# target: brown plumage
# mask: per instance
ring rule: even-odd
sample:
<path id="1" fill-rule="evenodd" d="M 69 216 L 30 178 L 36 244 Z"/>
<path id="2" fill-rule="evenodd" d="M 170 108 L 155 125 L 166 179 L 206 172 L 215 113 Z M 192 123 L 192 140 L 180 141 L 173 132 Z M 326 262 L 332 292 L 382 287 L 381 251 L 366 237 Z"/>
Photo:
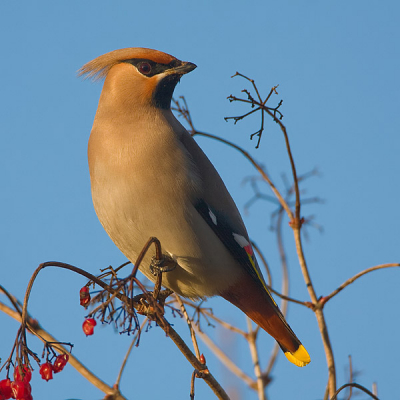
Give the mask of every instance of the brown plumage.
<path id="1" fill-rule="evenodd" d="M 156 50 L 145 48 L 125 48 L 123 49 L 118 49 L 100 56 L 89 62 L 79 69 L 78 74 L 80 75 L 84 75 L 88 78 L 91 78 L 95 80 L 105 78 L 110 70 L 113 66 L 120 63 L 125 60 L 132 59 L 149 59 L 158 63 L 164 64 L 168 64 L 176 58 L 168 54 Z"/>
<path id="2" fill-rule="evenodd" d="M 170 104 L 174 88 L 181 76 L 193 70 L 196 66 L 159 51 L 142 48 L 131 48 L 114 51 L 99 57 L 83 66 L 79 72 L 94 79 L 106 78 L 89 141 L 88 153 L 93 202 L 98 218 L 111 238 L 132 263 L 149 237 L 154 236 L 160 240 L 164 252 L 175 259 L 177 266 L 174 270 L 163 274 L 163 285 L 185 297 L 198 298 L 220 295 L 237 306 L 278 341 L 289 360 L 299 366 L 305 366 L 310 360 L 308 354 L 285 320 L 268 291 L 252 251 L 247 232 L 238 210 L 216 170 L 191 136 L 172 114 Z M 150 279 L 155 280 L 149 268 L 152 253 L 142 262 L 140 270 Z"/>

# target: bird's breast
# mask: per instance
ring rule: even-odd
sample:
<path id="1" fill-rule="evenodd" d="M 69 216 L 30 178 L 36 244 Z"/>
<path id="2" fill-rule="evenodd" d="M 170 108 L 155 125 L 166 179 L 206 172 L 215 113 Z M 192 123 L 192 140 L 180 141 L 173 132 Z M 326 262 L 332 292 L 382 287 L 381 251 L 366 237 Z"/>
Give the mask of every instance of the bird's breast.
<path id="1" fill-rule="evenodd" d="M 136 126 L 125 127 L 116 132 L 116 126 L 109 126 L 107 130 L 101 131 L 95 123 L 89 142 L 89 164 L 93 202 L 98 218 L 111 238 L 124 254 L 133 262 L 148 239 L 154 235 L 160 240 L 164 251 L 174 256 L 180 265 L 176 270 L 165 275 L 164 283 L 173 290 L 188 297 L 199 297 L 215 295 L 237 275 L 232 264 L 227 274 L 226 265 L 235 263 L 232 257 L 195 209 L 193 203 L 200 194 L 202 182 L 201 177 L 189 155 L 172 128 L 155 126 L 140 129 Z M 151 279 L 148 256 L 141 270 Z"/>

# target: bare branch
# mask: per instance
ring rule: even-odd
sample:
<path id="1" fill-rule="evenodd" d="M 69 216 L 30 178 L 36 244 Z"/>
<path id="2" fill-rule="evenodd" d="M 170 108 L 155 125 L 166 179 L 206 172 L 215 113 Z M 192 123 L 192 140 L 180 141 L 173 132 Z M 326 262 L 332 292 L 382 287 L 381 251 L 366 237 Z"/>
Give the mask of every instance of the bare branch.
<path id="1" fill-rule="evenodd" d="M 247 341 L 250 349 L 250 353 L 252 358 L 254 371 L 256 377 L 257 387 L 257 391 L 259 400 L 266 400 L 265 389 L 265 382 L 262 375 L 261 370 L 258 352 L 256 343 L 257 335 L 253 329 L 252 322 L 247 316 L 246 318 L 248 330 Z"/>
<path id="2" fill-rule="evenodd" d="M 337 396 L 341 391 L 347 387 L 354 387 L 359 389 L 369 395 L 372 399 L 377 400 L 379 400 L 377 396 L 376 396 L 371 392 L 363 386 L 359 384 L 355 383 L 348 383 L 343 385 L 334 393 L 334 394 L 331 398 L 331 400 L 337 400 Z"/>
<path id="3" fill-rule="evenodd" d="M 234 374 L 245 382 L 252 389 L 256 390 L 257 386 L 255 381 L 241 370 L 220 348 L 203 332 L 200 331 L 197 326 L 193 326 L 197 334 L 200 338 L 206 345 L 223 364 Z"/>
<path id="4" fill-rule="evenodd" d="M 353 376 L 352 359 L 350 355 L 348 356 L 349 360 L 349 382 L 350 384 L 353 383 Z M 353 386 L 349 386 L 349 394 L 347 398 L 347 400 L 350 400 L 352 396 L 352 390 Z"/>
<path id="5" fill-rule="evenodd" d="M 134 346 L 137 342 L 138 337 L 140 333 L 148 322 L 148 318 L 145 318 L 141 325 L 140 329 L 138 330 L 132 340 L 127 352 L 121 365 L 121 367 L 118 375 L 116 380 L 115 387 L 119 388 L 120 381 L 124 370 L 127 363 L 127 361 Z"/>
<path id="6" fill-rule="evenodd" d="M 73 367 L 85 378 L 92 384 L 104 393 L 111 395 L 116 395 L 116 390 L 112 387 L 108 385 L 100 379 L 89 370 L 72 354 L 64 347 L 60 346 L 59 353 L 67 353 L 69 356 L 69 364 Z M 39 323 L 34 319 L 34 323 L 28 322 L 27 325 L 28 329 L 32 332 L 34 332 L 45 340 L 49 342 L 57 342 L 57 340 L 39 325 Z M 23 322 L 20 314 L 4 304 L 0 302 L 0 310 L 14 319 L 19 322 Z M 117 396 L 113 398 L 116 400 L 125 400 L 127 399 L 118 392 Z M 32 320 L 31 318 L 28 320 Z"/>
<path id="7" fill-rule="evenodd" d="M 193 345 L 197 357 L 200 361 L 200 353 L 195 333 L 192 325 L 191 320 L 188 315 L 185 307 L 180 297 L 176 294 L 175 295 L 176 300 L 179 304 L 182 312 L 185 318 L 188 325 Z"/>
<path id="8" fill-rule="evenodd" d="M 361 277 L 371 272 L 381 269 L 396 267 L 400 267 L 400 263 L 390 263 L 386 264 L 383 264 L 372 267 L 360 272 L 346 281 L 330 294 L 329 295 L 324 297 L 320 300 L 324 304 L 328 301 L 345 288 Z"/>
<path id="9" fill-rule="evenodd" d="M 251 243 L 257 254 L 258 255 L 258 259 L 261 260 L 261 261 L 265 268 L 267 274 L 268 280 L 268 284 L 271 289 L 272 285 L 272 278 L 269 266 L 266 259 L 260 249 L 255 242 L 252 241 Z"/>
<path id="10" fill-rule="evenodd" d="M 290 220 L 294 217 L 292 212 L 290 208 L 279 191 L 273 183 L 269 177 L 259 164 L 251 157 L 249 153 L 240 147 L 231 142 L 217 136 L 203 132 L 198 131 L 194 131 L 192 136 L 198 135 L 214 139 L 228 145 L 228 146 L 232 147 L 237 150 L 246 158 L 250 161 L 250 162 L 260 174 L 267 183 L 268 183 L 279 202 L 285 210 L 288 215 Z"/>
<path id="11" fill-rule="evenodd" d="M 159 325 L 175 344 L 181 352 L 190 363 L 197 371 L 202 372 L 204 371 L 205 367 L 196 357 L 191 351 L 183 340 L 173 328 L 168 323 L 163 316 L 159 317 L 157 314 L 156 321 Z M 208 368 L 202 375 L 203 380 L 207 383 L 217 397 L 222 400 L 229 400 L 229 397 L 224 390 L 209 371 L 208 372 Z"/>

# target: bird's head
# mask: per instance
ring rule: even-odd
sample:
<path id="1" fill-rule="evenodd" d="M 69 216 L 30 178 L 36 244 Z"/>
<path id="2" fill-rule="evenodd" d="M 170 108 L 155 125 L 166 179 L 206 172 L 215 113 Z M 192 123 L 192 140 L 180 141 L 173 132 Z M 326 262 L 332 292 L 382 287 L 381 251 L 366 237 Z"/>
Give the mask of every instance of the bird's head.
<path id="1" fill-rule="evenodd" d="M 102 103 L 124 108 L 153 106 L 158 108 L 169 109 L 174 89 L 182 76 L 196 68 L 196 64 L 181 61 L 171 55 L 155 50 L 144 48 L 126 48 L 107 53 L 85 64 L 79 71 L 79 75 L 85 75 L 89 78 L 96 79 L 106 78 L 102 94 Z"/>

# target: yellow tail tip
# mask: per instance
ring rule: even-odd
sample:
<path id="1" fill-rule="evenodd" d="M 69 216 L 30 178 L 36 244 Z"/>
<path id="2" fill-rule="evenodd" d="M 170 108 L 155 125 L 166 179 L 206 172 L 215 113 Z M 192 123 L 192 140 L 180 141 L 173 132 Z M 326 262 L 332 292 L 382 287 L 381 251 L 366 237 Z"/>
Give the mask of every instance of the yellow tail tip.
<path id="1" fill-rule="evenodd" d="M 287 352 L 284 353 L 288 360 L 294 364 L 299 367 L 303 367 L 307 365 L 310 361 L 310 357 L 303 345 L 300 345 L 298 349 L 293 353 L 287 351 Z"/>

